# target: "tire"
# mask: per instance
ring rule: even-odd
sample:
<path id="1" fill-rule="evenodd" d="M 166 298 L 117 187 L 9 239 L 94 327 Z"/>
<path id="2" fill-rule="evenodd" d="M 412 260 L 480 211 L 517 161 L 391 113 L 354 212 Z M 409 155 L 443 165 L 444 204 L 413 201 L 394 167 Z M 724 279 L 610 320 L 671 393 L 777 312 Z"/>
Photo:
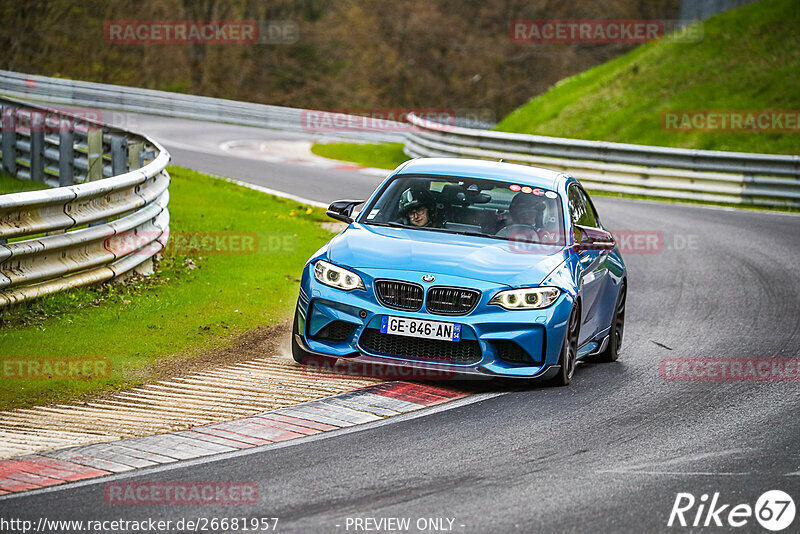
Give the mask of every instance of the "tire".
<path id="1" fill-rule="evenodd" d="M 293 359 L 300 364 L 304 364 L 315 356 L 305 350 L 297 343 L 295 335 L 298 334 L 297 317 L 297 311 L 295 311 L 292 330 L 291 341 L 291 346 Z"/>
<path id="2" fill-rule="evenodd" d="M 602 352 L 592 357 L 590 361 L 603 363 L 616 361 L 618 359 L 623 337 L 625 318 L 626 294 L 626 285 L 623 283 L 617 300 L 609 334 L 609 341 L 606 349 Z"/>
<path id="3" fill-rule="evenodd" d="M 580 325 L 580 316 L 578 304 L 572 308 L 567 325 L 567 329 L 559 361 L 560 368 L 558 374 L 547 382 L 547 385 L 557 387 L 567 386 L 571 382 L 577 363 L 577 353 Z"/>

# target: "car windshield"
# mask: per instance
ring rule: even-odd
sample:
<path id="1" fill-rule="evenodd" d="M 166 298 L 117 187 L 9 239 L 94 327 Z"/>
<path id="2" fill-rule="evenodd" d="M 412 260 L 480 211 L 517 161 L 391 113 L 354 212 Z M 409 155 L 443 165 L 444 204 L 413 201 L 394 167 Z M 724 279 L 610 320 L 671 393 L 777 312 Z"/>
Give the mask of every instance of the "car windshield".
<path id="1" fill-rule="evenodd" d="M 556 192 L 519 183 L 460 177 L 444 177 L 398 176 L 386 186 L 371 204 L 366 207 L 359 218 L 359 222 L 370 225 L 403 227 L 424 230 L 483 236 L 498 239 L 557 245 L 565 243 L 562 204 Z"/>

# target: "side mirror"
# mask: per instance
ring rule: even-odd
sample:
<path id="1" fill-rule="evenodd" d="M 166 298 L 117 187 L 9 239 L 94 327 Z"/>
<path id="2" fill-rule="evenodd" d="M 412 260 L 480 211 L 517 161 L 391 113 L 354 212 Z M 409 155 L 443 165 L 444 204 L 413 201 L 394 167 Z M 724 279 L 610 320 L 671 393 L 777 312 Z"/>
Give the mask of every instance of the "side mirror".
<path id="1" fill-rule="evenodd" d="M 365 202 L 365 200 L 338 200 L 331 203 L 326 213 L 329 217 L 347 223 L 352 223 L 354 219 L 351 216 L 353 211 L 356 206 Z"/>
<path id="2" fill-rule="evenodd" d="M 606 230 L 599 228 L 591 227 L 580 225 L 575 225 L 578 241 L 577 239 L 576 250 L 580 251 L 585 250 L 610 250 L 614 248 L 615 244 L 615 240 L 612 234 Z"/>

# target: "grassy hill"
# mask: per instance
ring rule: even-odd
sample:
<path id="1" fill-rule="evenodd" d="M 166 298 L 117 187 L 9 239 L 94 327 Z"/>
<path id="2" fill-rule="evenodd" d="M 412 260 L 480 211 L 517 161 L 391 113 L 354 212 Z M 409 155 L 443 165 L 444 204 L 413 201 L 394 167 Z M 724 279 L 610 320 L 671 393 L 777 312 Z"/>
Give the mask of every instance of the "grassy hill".
<path id="1" fill-rule="evenodd" d="M 756 3 L 720 14 L 703 22 L 703 40 L 695 43 L 659 41 L 646 44 L 625 55 L 560 82 L 551 89 L 511 113 L 497 125 L 496 130 L 541 135 L 678 147 L 766 153 L 800 154 L 800 133 L 686 132 L 667 132 L 661 126 L 662 112 L 678 110 L 796 110 L 800 110 L 800 11 L 797 0 L 763 0 Z"/>

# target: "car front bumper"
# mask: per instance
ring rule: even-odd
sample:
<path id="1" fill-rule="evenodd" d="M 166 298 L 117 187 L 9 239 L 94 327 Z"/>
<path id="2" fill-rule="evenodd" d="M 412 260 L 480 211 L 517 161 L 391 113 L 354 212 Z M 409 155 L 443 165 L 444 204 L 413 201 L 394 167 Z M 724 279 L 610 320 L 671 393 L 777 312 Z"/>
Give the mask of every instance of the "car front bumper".
<path id="1" fill-rule="evenodd" d="M 498 292 L 509 287 L 489 282 L 437 274 L 435 283 L 422 286 L 441 285 L 481 290 L 481 300 L 469 314 L 454 316 L 428 313 L 424 304 L 420 311 L 410 312 L 385 307 L 376 296 L 372 281 L 379 279 L 392 279 L 420 284 L 422 271 L 355 270 L 364 280 L 365 290 L 343 291 L 317 282 L 311 271 L 313 262 L 309 262 L 303 274 L 296 313 L 298 329 L 295 340 L 305 351 L 317 355 L 383 365 L 398 365 L 451 375 L 462 375 L 487 377 L 548 378 L 556 373 L 572 301 L 570 294 L 562 293 L 556 303 L 545 309 L 511 311 L 487 303 Z M 375 338 L 383 316 L 391 316 L 461 324 L 461 341 L 436 343 L 474 343 L 471 357 L 457 361 L 431 354 L 410 356 L 402 353 L 407 340 L 401 339 L 391 345 L 401 350 L 380 351 L 367 341 Z M 341 327 L 335 340 L 330 339 L 326 328 L 332 325 Z M 509 360 L 509 346 L 516 357 Z M 407 343 L 415 343 L 415 337 Z"/>

